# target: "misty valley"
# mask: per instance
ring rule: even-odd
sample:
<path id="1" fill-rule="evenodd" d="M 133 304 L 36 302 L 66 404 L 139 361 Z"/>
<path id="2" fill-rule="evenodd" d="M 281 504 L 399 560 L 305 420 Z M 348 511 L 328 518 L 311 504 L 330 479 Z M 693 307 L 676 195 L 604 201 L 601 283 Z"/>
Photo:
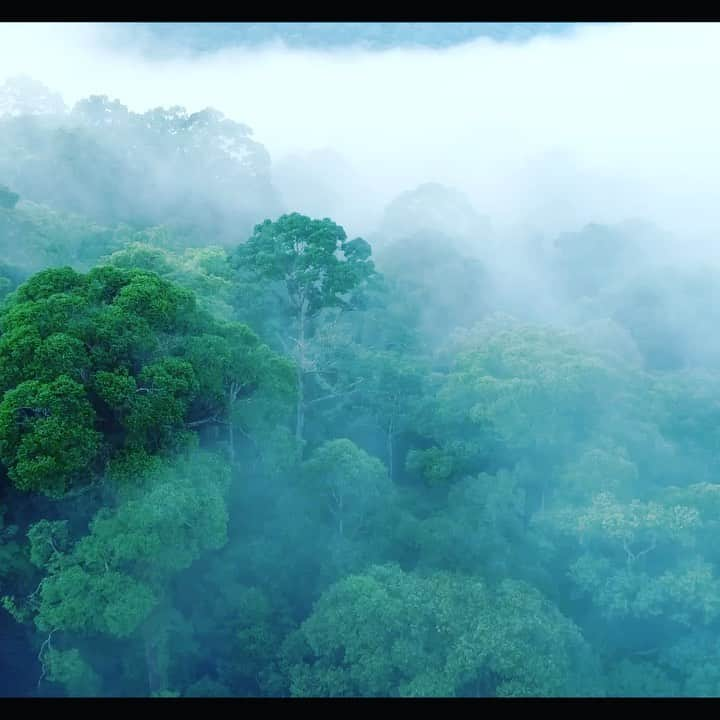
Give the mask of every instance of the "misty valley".
<path id="1" fill-rule="evenodd" d="M 720 267 L 711 257 L 683 253 L 683 238 L 647 216 L 612 223 L 590 216 L 564 230 L 497 223 L 479 198 L 429 177 L 386 199 L 376 216 L 364 216 L 341 158 L 331 152 L 275 158 L 247 125 L 212 108 L 159 107 L 141 112 L 105 95 L 88 95 L 68 107 L 60 93 L 29 77 L 12 77 L 0 86 L 0 697 L 681 697 L 720 695 Z"/>

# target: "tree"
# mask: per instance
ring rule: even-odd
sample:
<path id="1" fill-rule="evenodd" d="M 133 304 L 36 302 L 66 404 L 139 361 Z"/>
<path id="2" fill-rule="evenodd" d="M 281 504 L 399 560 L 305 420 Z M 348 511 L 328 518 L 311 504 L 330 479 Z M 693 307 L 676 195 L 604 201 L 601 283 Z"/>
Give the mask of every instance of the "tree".
<path id="1" fill-rule="evenodd" d="M 369 455 L 346 439 L 336 439 L 325 443 L 313 452 L 312 456 L 302 465 L 306 481 L 313 492 L 323 499 L 336 524 L 338 535 L 342 538 L 358 533 L 374 510 L 390 501 L 393 493 L 393 487 L 384 465 L 376 458 Z"/>
<path id="2" fill-rule="evenodd" d="M 149 692 L 167 689 L 167 658 L 164 653 L 171 596 L 167 590 L 170 577 L 189 567 L 204 551 L 220 548 L 226 542 L 228 518 L 225 497 L 229 483 L 229 472 L 216 456 L 206 453 L 188 453 L 172 462 L 155 460 L 144 473 L 134 476 L 132 484 L 127 483 L 116 506 L 102 506 L 91 520 L 88 534 L 75 540 L 69 536 L 66 522 L 40 520 L 28 532 L 31 561 L 43 574 L 35 592 L 18 606 L 13 598 L 5 598 L 5 606 L 19 614 L 29 613 L 40 632 L 77 643 L 88 637 L 98 636 L 116 640 L 133 639 L 144 646 Z M 77 666 L 77 659 L 71 654 L 61 656 Z"/>
<path id="3" fill-rule="evenodd" d="M 525 499 L 523 491 L 519 488 L 520 480 L 515 474 L 503 470 L 494 475 L 482 474 L 460 480 L 453 484 L 447 495 L 447 503 L 439 504 L 431 516 L 420 521 L 416 534 L 419 551 L 419 565 L 437 570 L 450 570 L 471 573 L 482 573 L 484 577 L 498 579 L 528 575 L 529 566 L 536 565 L 540 548 L 537 537 L 527 537 L 524 520 Z"/>
<path id="4" fill-rule="evenodd" d="M 234 264 L 270 285 L 294 325 L 295 336 L 291 338 L 293 346 L 292 354 L 296 362 L 298 395 L 296 417 L 296 437 L 299 442 L 303 440 L 306 402 L 307 344 L 311 329 L 308 324 L 326 308 L 335 307 L 346 309 L 352 306 L 354 297 L 374 272 L 370 246 L 360 238 L 348 241 L 344 230 L 329 219 L 316 220 L 295 213 L 281 216 L 276 222 L 268 220 L 257 226 L 248 241 L 236 250 Z"/>
<path id="5" fill-rule="evenodd" d="M 9 476 L 17 488 L 28 491 L 44 492 L 58 497 L 75 484 L 84 482 L 92 469 L 100 444 L 100 435 L 94 428 L 94 413 L 82 386 L 64 374 L 52 382 L 45 384 L 33 380 L 24 382 L 6 394 L 0 406 L 0 459 L 8 469 Z"/>
<path id="6" fill-rule="evenodd" d="M 423 394 L 426 365 L 411 355 L 392 350 L 376 349 L 352 338 L 354 328 L 350 318 L 343 338 L 333 324 L 329 329 L 335 334 L 319 330 L 320 341 L 313 344 L 312 360 L 317 368 L 324 368 L 328 376 L 332 373 L 335 385 L 352 390 L 339 394 L 318 372 L 314 377 L 318 384 L 326 384 L 325 394 L 309 403 L 312 407 L 320 406 L 320 416 L 314 424 L 315 435 L 321 437 L 342 432 L 372 452 L 383 455 L 391 480 L 395 480 L 403 460 L 400 456 L 404 448 L 398 440 L 412 433 Z M 333 404 L 325 401 L 336 400 Z"/>
<path id="7" fill-rule="evenodd" d="M 14 510 L 25 510 L 30 559 L 38 570 L 3 576 L 3 606 L 22 622 L 32 619 L 38 630 L 54 640 L 53 649 L 71 654 L 47 655 L 49 674 L 76 690 L 85 666 L 71 651 L 75 648 L 91 662 L 98 657 L 86 635 L 143 644 L 150 692 L 167 689 L 167 641 L 172 603 L 169 580 L 207 550 L 219 548 L 226 541 L 227 511 L 225 503 L 231 467 L 208 453 L 191 454 L 209 412 L 222 425 L 233 420 L 227 397 L 249 399 L 258 390 L 269 396 L 292 394 L 293 374 L 288 362 L 268 349 L 245 325 L 219 323 L 197 308 L 192 293 L 147 271 L 100 267 L 85 275 L 63 267 L 38 273 L 19 287 L 0 314 L 0 455 L 2 480 L 29 499 L 14 500 Z M 45 495 L 61 503 L 56 510 L 38 502 Z M 43 519 L 45 512 L 63 519 Z"/>
<path id="8" fill-rule="evenodd" d="M 157 228 L 137 234 L 138 240 L 129 243 L 106 258 L 107 264 L 126 269 L 140 269 L 155 272 L 163 278 L 177 283 L 193 291 L 196 295 L 199 305 L 221 320 L 229 320 L 232 315 L 232 307 L 233 271 L 228 262 L 228 252 L 220 247 L 186 248 L 182 253 L 175 249 L 181 244 L 179 237 L 163 228 Z M 167 238 L 155 237 L 161 233 L 167 233 Z"/>
<path id="9" fill-rule="evenodd" d="M 528 515 L 546 506 L 552 495 L 556 466 L 568 458 L 579 444 L 592 437 L 597 427 L 603 423 L 611 398 L 618 394 L 619 370 L 606 358 L 586 350 L 571 332 L 524 324 L 509 318 L 494 316 L 457 337 L 445 352 L 448 371 L 438 377 L 434 394 L 427 393 L 425 408 L 418 413 L 417 431 L 434 441 L 433 447 L 418 450 L 407 457 L 410 464 L 437 481 L 456 480 L 464 476 L 518 465 L 516 470 L 523 473 Z"/>
<path id="10" fill-rule="evenodd" d="M 717 601 L 719 584 L 712 564 L 705 559 L 697 541 L 704 528 L 700 512 L 689 504 L 681 504 L 670 494 L 663 494 L 655 500 L 621 502 L 608 491 L 596 494 L 586 507 L 568 507 L 562 512 L 551 513 L 550 520 L 558 532 L 574 536 L 576 541 L 574 553 L 568 556 L 568 577 L 573 585 L 567 591 L 588 602 L 587 626 L 596 642 L 607 646 L 608 662 L 615 662 L 620 657 L 636 659 L 663 649 L 693 631 L 714 626 L 720 616 L 720 605 Z"/>
<path id="11" fill-rule="evenodd" d="M 97 95 L 79 100 L 69 115 L 1 117 L 0 124 L 3 140 L 0 150 L 0 176 L 27 200 L 42 203 L 63 211 L 78 213 L 104 224 L 128 223 L 137 226 L 154 226 L 165 222 L 200 245 L 208 235 L 229 243 L 231 231 L 250 232 L 255 218 L 282 211 L 279 197 L 270 180 L 270 158 L 264 146 L 252 139 L 252 129 L 210 108 L 191 114 L 181 107 L 157 108 L 139 115 L 108 96 Z"/>
<path id="12" fill-rule="evenodd" d="M 69 487 L 90 483 L 103 475 L 106 467 L 128 453 L 153 454 L 181 447 L 191 432 L 209 420 L 229 424 L 233 404 L 241 390 L 247 397 L 261 386 L 268 389 L 284 387 L 291 394 L 290 368 L 243 325 L 222 325 L 197 309 L 193 293 L 146 271 L 100 267 L 84 275 L 67 268 L 39 272 L 20 287 L 0 317 L 0 390 L 6 393 L 0 405 L 0 456 L 17 488 L 62 495 Z"/>
<path id="13" fill-rule="evenodd" d="M 287 638 L 283 651 L 293 696 L 541 696 L 598 694 L 594 660 L 577 627 L 536 591 L 523 583 L 507 581 L 492 589 L 477 578 L 443 573 L 424 576 L 404 572 L 396 565 L 370 567 L 365 573 L 346 577 L 327 589 L 298 631 Z"/>
<path id="14" fill-rule="evenodd" d="M 294 369 L 290 361 L 275 354 L 245 325 L 231 323 L 217 326 L 216 334 L 206 334 L 190 339 L 183 350 L 184 357 L 188 358 L 194 367 L 201 368 L 198 405 L 205 406 L 207 417 L 194 421 L 193 428 L 208 422 L 223 422 L 227 425 L 230 460 L 234 465 L 236 454 L 235 427 L 246 435 L 248 431 L 241 426 L 245 418 L 239 406 L 243 401 L 247 402 L 261 394 L 276 400 L 276 404 L 282 408 L 293 398 L 295 389 Z"/>
<path id="15" fill-rule="evenodd" d="M 74 648 L 69 650 L 59 650 L 49 647 L 42 657 L 44 673 L 49 681 L 64 685 L 67 693 L 71 697 L 95 697 L 99 695 L 101 683 L 98 675 L 82 657 L 78 650 Z"/>

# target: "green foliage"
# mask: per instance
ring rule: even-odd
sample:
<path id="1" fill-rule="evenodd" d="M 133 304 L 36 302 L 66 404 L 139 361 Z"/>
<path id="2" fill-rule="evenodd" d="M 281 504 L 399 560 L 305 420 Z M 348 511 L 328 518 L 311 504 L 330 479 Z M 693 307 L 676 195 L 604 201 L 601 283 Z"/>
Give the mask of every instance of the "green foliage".
<path id="1" fill-rule="evenodd" d="M 64 553 L 66 535 L 64 526 L 43 521 L 31 530 L 33 563 L 44 566 L 48 574 L 41 585 L 38 612 L 35 621 L 39 629 L 102 633 L 124 638 L 136 631 L 159 601 L 163 586 L 168 577 L 189 566 L 202 552 L 220 547 L 227 541 L 227 512 L 224 499 L 227 483 L 223 468 L 210 456 L 201 454 L 180 459 L 172 465 L 156 468 L 156 472 L 136 483 L 136 490 L 125 490 L 116 509 L 101 508 L 90 523 L 89 532 Z M 61 548 L 57 548 L 56 538 L 63 541 Z"/>
<path id="2" fill-rule="evenodd" d="M 642 659 L 634 660 L 623 659 L 613 665 L 607 681 L 609 697 L 676 697 L 681 693 L 677 682 L 672 680 L 663 670 L 653 663 Z"/>
<path id="3" fill-rule="evenodd" d="M 50 521 L 43 519 L 31 526 L 27 534 L 30 545 L 30 560 L 37 568 L 56 567 L 61 560 L 68 543 L 68 532 L 67 521 Z"/>
<path id="4" fill-rule="evenodd" d="M 232 697 L 233 695 L 228 687 L 218 682 L 209 677 L 205 676 L 190 686 L 184 693 L 184 697 Z M 169 694 L 164 696 L 170 696 Z"/>
<path id="5" fill-rule="evenodd" d="M 7 468 L 9 476 L 19 490 L 44 492 L 52 496 L 60 496 L 70 487 L 86 480 L 99 450 L 100 436 L 94 428 L 94 413 L 82 386 L 65 375 L 59 375 L 54 381 L 44 384 L 34 380 L 26 381 L 6 393 L 0 407 L 0 458 Z"/>
<path id="6" fill-rule="evenodd" d="M 347 439 L 338 439 L 327 442 L 314 451 L 310 459 L 303 464 L 303 473 L 310 490 L 318 499 L 318 503 L 326 507 L 341 536 L 352 536 L 361 530 L 382 505 L 393 503 L 393 486 L 389 480 L 385 466 L 378 460 L 370 456 Z"/>
<path id="7" fill-rule="evenodd" d="M 269 180 L 269 159 L 246 128 L 211 110 L 156 109 L 140 116 L 103 96 L 81 100 L 72 113 L 1 119 L 0 174 L 18 193 L 0 185 L 0 632 L 0 693 L 27 676 L 30 694 L 184 697 L 315 696 L 715 696 L 720 692 L 719 457 L 720 401 L 717 270 L 651 267 L 665 238 L 643 225 L 588 226 L 525 252 L 523 230 L 513 251 L 540 264 L 529 289 L 523 268 L 492 257 L 504 242 L 459 194 L 431 184 L 397 197 L 379 226 L 377 252 L 331 220 L 281 213 Z"/>
<path id="8" fill-rule="evenodd" d="M 407 458 L 407 469 L 412 472 L 418 473 L 422 475 L 426 481 L 432 485 L 444 483 L 450 479 L 453 474 L 454 460 L 452 454 L 442 450 L 441 448 L 430 448 L 426 450 L 418 450 L 414 449 L 409 452 Z"/>
<path id="9" fill-rule="evenodd" d="M 78 564 L 71 564 L 47 578 L 42 585 L 39 611 L 34 621 L 40 631 L 60 630 L 82 634 L 94 632 L 104 633 L 121 638 L 130 635 L 147 617 L 157 602 L 157 598 L 149 587 L 124 573 L 111 570 L 96 574 L 88 571 Z"/>
<path id="10" fill-rule="evenodd" d="M 0 247 L 4 261 L 22 270 L 27 274 L 52 266 L 69 264 L 78 269 L 88 270 L 104 256 L 121 248 L 135 238 L 137 231 L 123 223 L 112 226 L 101 225 L 85 217 L 64 212 L 26 200 L 16 207 L 10 207 L 9 202 L 0 189 Z"/>
<path id="11" fill-rule="evenodd" d="M 84 660 L 77 649 L 65 650 L 58 650 L 51 648 L 44 654 L 43 661 L 48 681 L 63 684 L 69 697 L 95 697 L 99 695 L 101 686 L 101 679 L 88 663 Z"/>
<path id="12" fill-rule="evenodd" d="M 83 276 L 67 267 L 40 272 L 21 286 L 0 318 L 0 388 L 7 391 L 0 407 L 0 455 L 14 484 L 20 489 L 40 491 L 56 496 L 104 471 L 103 459 L 131 450 L 153 453 L 171 449 L 182 439 L 185 425 L 193 426 L 192 412 L 201 412 L 200 393 L 232 381 L 250 393 L 259 385 L 276 389 L 289 386 L 290 366 L 259 343 L 253 333 L 243 325 L 221 325 L 196 310 L 192 293 L 146 271 L 98 268 Z M 191 351 L 215 332 L 228 346 L 226 363 L 214 371 L 202 355 Z M 228 417 L 227 403 L 216 401 L 212 410 L 221 420 Z"/>
<path id="13" fill-rule="evenodd" d="M 284 215 L 274 222 L 268 220 L 257 226 L 248 241 L 237 249 L 234 262 L 243 265 L 262 278 L 283 283 L 287 296 L 287 300 L 296 312 L 306 306 L 308 315 L 313 315 L 323 308 L 333 306 L 347 306 L 349 294 L 373 273 L 373 263 L 369 260 L 371 252 L 368 244 L 360 238 L 348 241 L 344 230 L 329 219 L 313 220 L 297 213 Z"/>
<path id="14" fill-rule="evenodd" d="M 107 259 L 108 264 L 119 268 L 148 270 L 175 282 L 195 292 L 199 305 L 220 319 L 227 319 L 231 314 L 234 274 L 229 264 L 227 251 L 220 247 L 186 248 L 182 254 L 164 246 L 177 244 L 156 238 L 148 230 L 142 233 L 143 240 L 129 243 L 121 249 L 111 254 Z"/>
<path id="15" fill-rule="evenodd" d="M 538 550 L 539 539 L 528 535 L 524 524 L 525 495 L 516 474 L 501 470 L 497 475 L 482 474 L 459 481 L 449 491 L 446 502 L 433 515 L 422 521 L 416 531 L 420 564 L 438 569 L 451 569 L 471 573 L 481 573 L 486 577 L 500 578 L 518 575 L 528 564 L 528 554 Z"/>
<path id="16" fill-rule="evenodd" d="M 373 567 L 365 574 L 351 576 L 332 586 L 319 600 L 312 615 L 302 624 L 298 636 L 288 641 L 284 651 L 289 668 L 293 696 L 326 696 L 509 695 L 583 694 L 594 686 L 579 673 L 591 669 L 591 659 L 579 630 L 534 590 L 520 583 L 505 581 L 495 592 L 474 579 L 440 573 L 425 577 L 404 573 L 396 566 Z"/>

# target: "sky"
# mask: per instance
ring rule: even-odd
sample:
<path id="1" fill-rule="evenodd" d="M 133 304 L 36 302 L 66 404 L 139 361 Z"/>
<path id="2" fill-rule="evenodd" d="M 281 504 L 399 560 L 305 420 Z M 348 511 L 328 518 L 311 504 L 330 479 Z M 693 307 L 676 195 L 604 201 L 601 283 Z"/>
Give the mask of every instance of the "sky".
<path id="1" fill-rule="evenodd" d="M 396 194 L 425 182 L 441 182 L 467 193 L 478 210 L 500 224 L 533 223 L 553 232 L 587 222 L 614 222 L 641 215 L 669 229 L 711 241 L 720 215 L 718 189 L 720 98 L 713 89 L 720 71 L 720 26 L 716 23 L 651 23 L 580 25 L 561 32 L 543 32 L 518 40 L 481 37 L 447 47 L 398 46 L 390 49 L 289 47 L 278 41 L 239 47 L 231 42 L 202 50 L 174 39 L 161 53 L 148 51 L 147 32 L 129 25 L 0 23 L 0 80 L 25 73 L 61 92 L 68 105 L 89 94 L 107 94 L 137 111 L 178 104 L 194 111 L 210 105 L 251 127 L 279 167 L 321 152 L 338 160 L 329 172 L 335 190 L 344 197 L 348 218 L 374 217 Z"/>

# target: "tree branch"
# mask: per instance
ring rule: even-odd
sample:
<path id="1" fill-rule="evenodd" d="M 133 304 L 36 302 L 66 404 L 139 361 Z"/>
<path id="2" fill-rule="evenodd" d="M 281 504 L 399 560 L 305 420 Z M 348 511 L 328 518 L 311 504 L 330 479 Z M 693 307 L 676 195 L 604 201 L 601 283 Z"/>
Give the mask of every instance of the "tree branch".
<path id="1" fill-rule="evenodd" d="M 656 540 L 657 539 L 653 538 L 651 545 L 636 554 L 635 559 L 637 559 L 653 550 L 656 546 Z"/>
<path id="2" fill-rule="evenodd" d="M 28 602 L 31 602 L 42 586 L 45 581 L 46 578 L 41 579 L 41 580 L 36 588 L 27 598 Z"/>
<path id="3" fill-rule="evenodd" d="M 288 345 L 284 338 L 283 337 L 280 333 L 281 332 L 276 332 L 276 334 L 281 343 L 282 346 L 286 354 L 287 353 L 289 352 Z"/>
<path id="4" fill-rule="evenodd" d="M 51 647 L 51 640 L 52 636 L 56 631 L 58 629 L 53 629 L 50 633 L 47 638 L 42 644 L 39 651 L 38 656 L 38 661 L 41 663 L 42 671 L 41 675 L 38 681 L 37 686 L 39 688 L 46 674 L 46 668 L 44 662 L 42 658 L 43 652 L 46 647 Z"/>
<path id="5" fill-rule="evenodd" d="M 348 394 L 354 391 L 354 388 L 358 385 L 363 382 L 362 377 L 361 379 L 352 384 L 343 390 L 318 398 L 311 400 L 306 403 L 306 406 L 309 406 L 319 402 L 337 397 Z"/>
<path id="6" fill-rule="evenodd" d="M 198 427 L 209 423 L 213 423 L 224 424 L 224 422 L 216 417 L 218 416 L 212 416 L 199 420 L 190 422 L 185 424 L 186 428 Z"/>

